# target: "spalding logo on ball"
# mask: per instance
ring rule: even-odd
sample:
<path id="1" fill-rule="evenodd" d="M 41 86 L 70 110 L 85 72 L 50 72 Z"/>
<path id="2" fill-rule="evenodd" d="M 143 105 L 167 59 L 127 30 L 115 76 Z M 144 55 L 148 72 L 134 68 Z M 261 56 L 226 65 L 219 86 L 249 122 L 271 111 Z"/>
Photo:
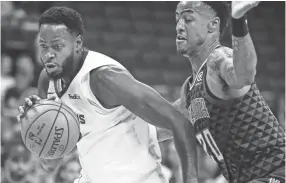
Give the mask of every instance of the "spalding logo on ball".
<path id="1" fill-rule="evenodd" d="M 46 159 L 54 159 L 62 157 L 66 155 L 72 151 L 75 147 L 80 136 L 80 128 L 78 119 L 76 114 L 68 107 L 62 103 L 51 100 L 42 100 L 37 103 L 27 110 L 21 124 L 21 133 L 23 141 L 27 148 L 32 152 L 36 154 L 40 157 Z"/>

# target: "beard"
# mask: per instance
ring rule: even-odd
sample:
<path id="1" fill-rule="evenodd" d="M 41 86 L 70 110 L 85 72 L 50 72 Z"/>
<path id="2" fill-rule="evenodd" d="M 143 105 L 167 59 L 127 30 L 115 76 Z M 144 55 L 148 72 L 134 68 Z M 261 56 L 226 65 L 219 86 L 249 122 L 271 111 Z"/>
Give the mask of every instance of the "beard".
<path id="1" fill-rule="evenodd" d="M 199 51 L 200 51 L 201 45 L 202 47 L 205 41 L 204 39 L 200 38 L 196 39 L 198 40 L 188 40 L 186 44 L 184 45 L 177 45 L 177 52 L 184 56 L 185 57 L 189 58 L 190 57 L 191 57 Z"/>
<path id="2" fill-rule="evenodd" d="M 74 53 L 72 50 L 71 52 L 68 56 L 63 62 L 62 65 L 57 66 L 56 70 L 52 72 L 48 71 L 50 70 L 45 69 L 49 77 L 54 80 L 60 79 L 69 74 L 72 70 L 73 65 L 72 62 L 73 64 Z"/>

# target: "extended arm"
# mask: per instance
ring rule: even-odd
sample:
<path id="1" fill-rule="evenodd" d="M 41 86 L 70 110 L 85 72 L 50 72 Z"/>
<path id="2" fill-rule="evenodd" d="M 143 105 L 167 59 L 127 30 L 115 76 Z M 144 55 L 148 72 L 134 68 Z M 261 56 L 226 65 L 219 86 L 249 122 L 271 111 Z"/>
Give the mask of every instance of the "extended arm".
<path id="1" fill-rule="evenodd" d="M 172 131 L 167 129 L 157 127 L 158 139 L 159 142 L 162 142 L 166 140 L 172 139 L 173 137 Z M 177 100 L 172 104 L 173 106 L 174 107 L 187 118 L 189 118 L 188 112 L 186 108 L 182 105 L 181 100 L 180 98 Z"/>
<path id="2" fill-rule="evenodd" d="M 105 66 L 91 72 L 91 82 L 90 84 L 93 92 L 103 101 L 109 105 L 122 105 L 147 122 L 158 127 L 165 128 L 172 130 L 174 137 L 175 146 L 180 157 L 183 171 L 184 182 L 197 182 L 197 176 L 196 169 L 194 168 L 196 153 L 196 148 L 194 133 L 194 129 L 187 119 L 153 89 L 150 87 L 136 80 L 129 74 L 127 70 L 113 66 Z"/>
<path id="3" fill-rule="evenodd" d="M 256 71 L 257 57 L 253 42 L 248 31 L 247 20 L 245 14 L 248 11 L 253 7 L 257 6 L 259 3 L 251 1 L 253 2 L 232 2 L 232 35 L 233 57 L 233 61 L 224 62 L 221 66 L 221 75 L 226 82 L 230 87 L 237 88 L 241 88 L 245 86 L 250 85 L 254 82 Z"/>
<path id="4" fill-rule="evenodd" d="M 228 86 L 239 89 L 245 86 L 250 85 L 254 82 L 256 71 L 257 58 L 253 43 L 249 33 L 246 36 L 242 37 L 237 37 L 233 36 L 233 58 L 226 59 L 221 65 L 220 69 L 222 78 L 225 80 L 228 85 Z"/>

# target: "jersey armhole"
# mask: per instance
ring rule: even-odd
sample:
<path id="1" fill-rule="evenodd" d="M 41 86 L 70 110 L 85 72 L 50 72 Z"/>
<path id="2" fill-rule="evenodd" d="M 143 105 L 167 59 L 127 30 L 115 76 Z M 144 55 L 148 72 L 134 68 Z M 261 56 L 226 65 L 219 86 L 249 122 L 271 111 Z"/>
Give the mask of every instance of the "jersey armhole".
<path id="1" fill-rule="evenodd" d="M 94 71 L 92 70 L 89 72 L 88 72 L 86 76 L 85 76 L 88 82 L 87 81 L 88 93 L 90 93 L 89 97 L 87 97 L 88 102 L 92 105 L 98 108 L 107 112 L 111 112 L 114 111 L 120 107 L 122 106 L 120 105 L 118 105 L 111 108 L 106 108 L 106 106 L 104 106 L 103 102 L 95 95 L 91 89 L 90 84 L 90 79 L 91 71 Z"/>
<path id="2" fill-rule="evenodd" d="M 205 74 L 204 72 L 205 76 L 203 77 L 204 79 L 204 87 L 205 85 L 204 89 L 205 87 L 205 92 L 212 98 L 216 100 L 222 101 L 223 99 L 220 98 L 214 95 L 210 90 L 207 83 L 207 78 L 206 80 L 207 76 L 207 66 L 204 67 L 206 67 L 205 70 Z"/>

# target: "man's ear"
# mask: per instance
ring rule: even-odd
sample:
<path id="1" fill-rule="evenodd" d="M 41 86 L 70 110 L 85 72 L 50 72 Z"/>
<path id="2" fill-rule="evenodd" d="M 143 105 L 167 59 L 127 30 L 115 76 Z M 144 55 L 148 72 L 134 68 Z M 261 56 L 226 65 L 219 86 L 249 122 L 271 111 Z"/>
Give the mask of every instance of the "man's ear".
<path id="1" fill-rule="evenodd" d="M 220 19 L 217 17 L 216 17 L 210 21 L 208 25 L 208 31 L 211 32 L 211 33 L 217 31 L 215 30 L 219 30 L 220 24 Z"/>
<path id="2" fill-rule="evenodd" d="M 83 36 L 82 35 L 78 35 L 76 38 L 76 45 L 75 50 L 78 51 L 82 49 L 83 45 Z"/>

